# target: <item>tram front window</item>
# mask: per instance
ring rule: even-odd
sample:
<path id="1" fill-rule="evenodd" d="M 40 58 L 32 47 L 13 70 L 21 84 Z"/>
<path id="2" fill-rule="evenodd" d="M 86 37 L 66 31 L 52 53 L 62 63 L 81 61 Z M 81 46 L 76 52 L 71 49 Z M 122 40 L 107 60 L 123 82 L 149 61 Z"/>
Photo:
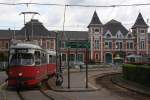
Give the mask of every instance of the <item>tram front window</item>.
<path id="1" fill-rule="evenodd" d="M 32 65 L 34 61 L 33 60 L 34 58 L 32 54 L 20 53 L 15 53 L 17 54 L 13 54 L 10 60 L 10 64 L 11 66 L 18 65 L 24 65 L 22 66 L 27 65 Z"/>

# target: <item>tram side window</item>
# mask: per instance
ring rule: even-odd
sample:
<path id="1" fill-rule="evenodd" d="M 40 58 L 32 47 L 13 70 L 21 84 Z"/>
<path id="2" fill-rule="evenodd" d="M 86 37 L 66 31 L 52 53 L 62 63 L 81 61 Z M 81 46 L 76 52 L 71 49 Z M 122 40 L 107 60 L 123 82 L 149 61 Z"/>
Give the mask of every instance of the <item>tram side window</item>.
<path id="1" fill-rule="evenodd" d="M 56 58 L 57 57 L 50 55 L 49 56 L 49 63 L 53 63 L 52 64 L 56 63 L 56 60 L 55 62 Z"/>
<path id="2" fill-rule="evenodd" d="M 53 64 L 57 63 L 56 62 L 56 56 L 53 56 Z"/>
<path id="3" fill-rule="evenodd" d="M 41 59 L 42 64 L 46 64 L 47 62 L 46 54 L 43 53 Z"/>
<path id="4" fill-rule="evenodd" d="M 41 63 L 40 57 L 41 59 L 40 55 L 40 51 L 35 51 L 35 65 L 40 65 Z"/>
<path id="5" fill-rule="evenodd" d="M 135 62 L 135 58 L 130 58 L 130 62 L 133 63 L 131 62 Z"/>
<path id="6" fill-rule="evenodd" d="M 49 63 L 52 63 L 53 59 L 52 61 L 52 55 L 49 55 Z"/>

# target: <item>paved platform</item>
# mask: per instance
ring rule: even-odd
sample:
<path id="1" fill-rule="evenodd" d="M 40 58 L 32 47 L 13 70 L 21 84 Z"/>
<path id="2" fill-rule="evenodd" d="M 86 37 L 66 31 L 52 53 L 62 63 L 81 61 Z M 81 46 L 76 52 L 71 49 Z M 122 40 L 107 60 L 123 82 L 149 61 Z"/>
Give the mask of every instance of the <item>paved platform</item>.
<path id="1" fill-rule="evenodd" d="M 89 71 L 88 80 L 88 88 L 86 88 L 85 73 L 86 75 L 85 71 L 83 71 L 75 70 L 71 71 L 70 78 L 70 88 L 68 88 L 68 78 L 66 72 L 64 75 L 64 81 L 62 86 L 60 87 L 56 86 L 54 82 L 53 84 L 53 80 L 49 81 L 49 85 L 51 86 L 52 90 L 60 92 L 86 92 L 99 91 L 101 88 L 95 81 L 97 77 L 102 76 L 104 76 L 102 75 L 108 73 L 117 72 L 121 70 L 119 68 L 118 70 L 111 68 L 100 68 L 97 70 L 91 70 Z"/>

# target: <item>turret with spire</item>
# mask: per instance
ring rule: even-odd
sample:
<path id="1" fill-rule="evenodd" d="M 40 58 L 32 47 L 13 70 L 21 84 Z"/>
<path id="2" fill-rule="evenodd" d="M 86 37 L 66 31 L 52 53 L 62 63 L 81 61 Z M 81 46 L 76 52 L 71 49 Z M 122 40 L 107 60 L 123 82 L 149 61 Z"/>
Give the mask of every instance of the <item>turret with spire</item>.
<path id="1" fill-rule="evenodd" d="M 140 12 L 133 26 L 132 25 L 132 29 L 139 27 L 146 28 L 148 28 L 148 26 L 144 20 L 141 13 Z"/>
<path id="2" fill-rule="evenodd" d="M 132 27 L 132 33 L 135 38 L 135 48 L 138 55 L 147 55 L 142 53 L 144 51 L 146 51 L 148 54 L 148 37 L 147 39 L 148 35 L 147 37 L 148 30 L 148 26 L 144 20 L 141 13 L 139 13 L 137 18 L 133 26 Z"/>
<path id="3" fill-rule="evenodd" d="M 92 19 L 89 25 L 88 24 L 88 29 L 90 27 L 97 26 L 101 26 L 102 24 L 102 23 L 99 18 L 96 11 L 95 11 L 93 15 Z"/>
<path id="4" fill-rule="evenodd" d="M 89 33 L 89 39 L 91 47 L 91 51 L 90 49 L 91 53 L 91 60 L 95 59 L 97 63 L 98 62 L 103 62 L 103 57 L 102 59 L 103 55 L 102 52 L 103 46 L 102 48 L 103 43 L 102 45 L 103 31 L 103 25 L 98 16 L 96 11 L 95 11 L 91 20 L 90 24 L 88 25 Z M 99 52 L 96 52 L 97 51 Z"/>

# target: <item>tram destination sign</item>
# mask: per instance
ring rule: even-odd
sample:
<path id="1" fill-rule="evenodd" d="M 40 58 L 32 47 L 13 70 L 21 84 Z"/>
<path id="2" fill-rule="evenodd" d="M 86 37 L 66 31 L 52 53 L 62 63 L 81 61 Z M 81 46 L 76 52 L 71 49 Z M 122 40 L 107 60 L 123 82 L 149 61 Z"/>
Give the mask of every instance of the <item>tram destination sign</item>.
<path id="1" fill-rule="evenodd" d="M 28 49 L 27 49 L 21 48 L 23 49 L 15 49 L 15 52 L 18 53 L 27 53 L 28 51 Z"/>

